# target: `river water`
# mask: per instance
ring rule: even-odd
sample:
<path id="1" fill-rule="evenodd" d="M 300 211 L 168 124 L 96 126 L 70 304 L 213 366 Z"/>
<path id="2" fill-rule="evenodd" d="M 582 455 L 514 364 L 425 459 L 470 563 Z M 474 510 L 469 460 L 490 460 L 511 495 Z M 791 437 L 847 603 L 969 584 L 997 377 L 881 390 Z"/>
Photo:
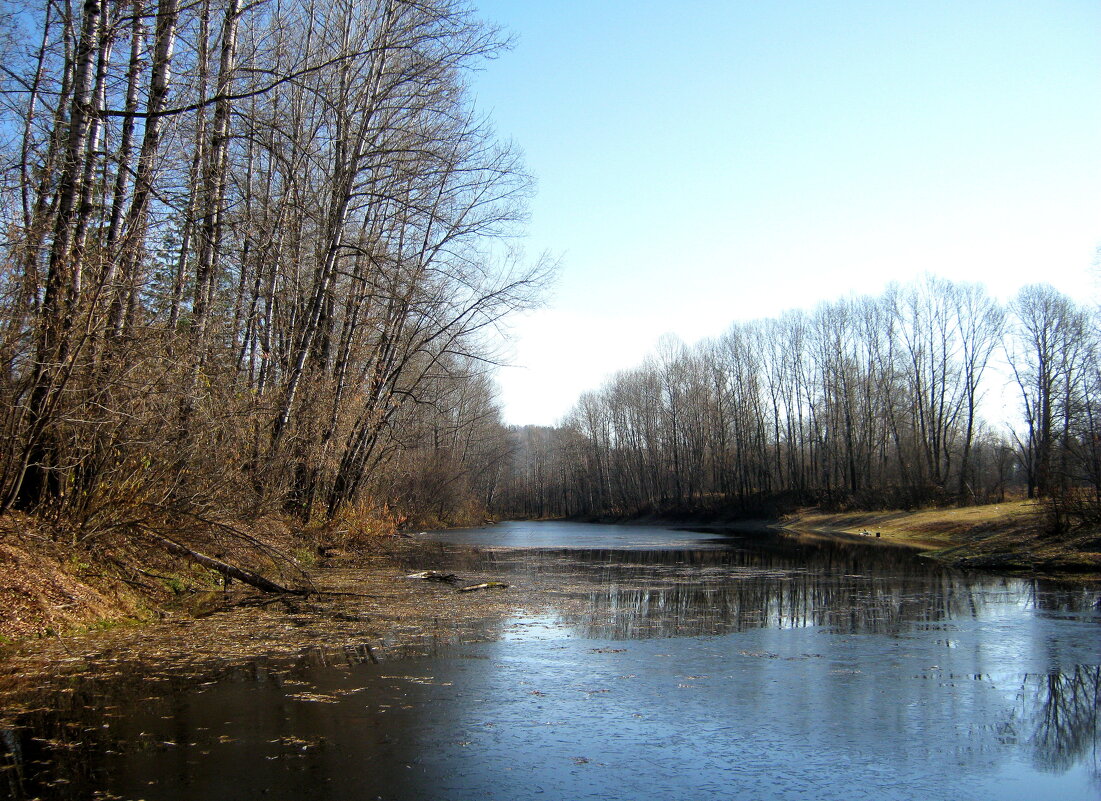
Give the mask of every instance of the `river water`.
<path id="1" fill-rule="evenodd" d="M 211 682 L 141 685 L 140 676 L 127 676 L 129 692 L 104 690 L 59 716 L 46 710 L 3 732 L 8 754 L 0 797 L 166 799 L 977 799 L 1101 799 L 1101 593 L 1093 587 L 952 571 L 897 546 L 760 532 L 727 537 L 671 529 L 540 522 L 425 534 L 430 544 L 406 566 L 491 575 L 510 584 L 516 611 L 487 623 L 477 641 L 441 642 L 410 658 L 381 658 L 369 648 L 238 665 Z M 66 727 L 81 733 L 72 762 L 35 746 Z"/>

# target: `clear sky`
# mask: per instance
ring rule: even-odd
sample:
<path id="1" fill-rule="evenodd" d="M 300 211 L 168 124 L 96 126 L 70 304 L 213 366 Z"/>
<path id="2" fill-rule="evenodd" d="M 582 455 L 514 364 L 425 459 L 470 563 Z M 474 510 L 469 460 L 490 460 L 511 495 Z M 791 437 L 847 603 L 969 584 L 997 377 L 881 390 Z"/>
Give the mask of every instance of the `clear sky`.
<path id="1" fill-rule="evenodd" d="M 517 46 L 472 78 L 479 105 L 495 122 L 499 135 L 519 144 L 539 185 L 525 246 L 532 257 L 544 251 L 561 258 L 561 272 L 545 308 L 513 322 L 512 364 L 498 375 L 506 423 L 552 424 L 568 411 L 581 391 L 598 387 L 607 374 L 639 363 L 665 332 L 689 341 L 720 333 L 735 320 L 768 316 L 853 292 L 877 294 L 890 280 L 907 281 L 929 271 L 955 280 L 980 281 L 1004 299 L 1025 283 L 1045 281 L 1083 301 L 1096 299 L 1096 252 L 1101 243 L 1101 2 L 1094 0 L 751 0 L 656 2 L 642 0 L 476 0 L 480 14 L 514 34 Z"/>

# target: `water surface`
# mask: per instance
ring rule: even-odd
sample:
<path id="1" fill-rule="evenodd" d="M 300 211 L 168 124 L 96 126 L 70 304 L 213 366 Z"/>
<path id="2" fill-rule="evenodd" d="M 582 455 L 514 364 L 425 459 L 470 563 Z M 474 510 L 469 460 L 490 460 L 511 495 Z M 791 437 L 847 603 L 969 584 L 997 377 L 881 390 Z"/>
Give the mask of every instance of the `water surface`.
<path id="1" fill-rule="evenodd" d="M 322 650 L 235 666 L 207 684 L 146 682 L 138 674 L 105 686 L 82 686 L 58 709 L 23 718 L 23 727 L 7 731 L 9 797 L 154 799 L 536 799 L 707 799 L 1095 799 L 1101 797 L 1098 702 L 1101 685 L 1101 617 L 1097 589 L 949 570 L 903 549 L 876 543 L 849 544 L 763 532 L 732 537 L 656 528 L 537 523 L 438 533 L 408 567 L 493 575 L 510 583 L 519 600 L 511 617 L 486 624 L 488 642 L 442 642 L 416 659 L 387 659 L 365 649 Z"/>
<path id="2" fill-rule="evenodd" d="M 645 550 L 653 548 L 666 549 L 685 546 L 697 549 L 722 547 L 729 542 L 729 537 L 720 533 L 646 525 L 611 525 L 555 521 L 510 521 L 484 527 L 457 529 L 420 535 L 437 541 L 486 547 L 561 549 Z"/>

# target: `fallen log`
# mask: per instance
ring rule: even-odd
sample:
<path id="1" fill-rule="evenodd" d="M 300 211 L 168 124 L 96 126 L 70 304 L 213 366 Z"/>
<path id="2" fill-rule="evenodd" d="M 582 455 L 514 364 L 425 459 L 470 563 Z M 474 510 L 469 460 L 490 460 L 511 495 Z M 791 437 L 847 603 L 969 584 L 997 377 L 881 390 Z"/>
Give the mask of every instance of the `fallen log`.
<path id="1" fill-rule="evenodd" d="M 460 579 L 453 573 L 445 573 L 441 571 L 431 570 L 424 570 L 405 576 L 405 578 L 412 579 L 419 579 L 450 583 L 454 583 Z"/>
<path id="2" fill-rule="evenodd" d="M 496 581 L 491 581 L 457 588 L 459 592 L 467 592 L 488 589 L 503 589 L 509 586 L 507 583 Z"/>
<path id="3" fill-rule="evenodd" d="M 173 554 L 187 558 L 196 563 L 265 592 L 300 595 L 305 595 L 307 591 L 286 588 L 252 571 L 232 565 L 194 550 L 164 535 L 147 530 L 148 536 Z"/>

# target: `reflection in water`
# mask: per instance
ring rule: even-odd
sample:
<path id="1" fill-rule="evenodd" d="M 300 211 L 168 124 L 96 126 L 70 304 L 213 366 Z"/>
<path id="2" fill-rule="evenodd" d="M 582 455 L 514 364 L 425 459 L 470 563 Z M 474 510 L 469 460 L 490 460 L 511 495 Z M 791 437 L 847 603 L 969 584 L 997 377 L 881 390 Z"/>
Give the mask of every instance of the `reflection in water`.
<path id="1" fill-rule="evenodd" d="M 55 708 L 26 715 L 17 729 L 2 732 L 7 753 L 0 798 L 301 799 L 386 798 L 390 799 L 499 798 L 560 797 L 624 798 L 641 782 L 652 782 L 658 798 L 667 789 L 693 790 L 730 781 L 728 760 L 744 760 L 775 773 L 738 777 L 745 788 L 781 788 L 762 797 L 807 797 L 789 789 L 804 783 L 819 798 L 862 797 L 845 784 L 860 779 L 869 798 L 1011 798 L 998 783 L 1010 778 L 1023 783 L 1019 797 L 1093 798 L 1100 789 L 1047 787 L 1033 776 L 998 771 L 1018 749 L 1053 777 L 1082 764 L 1097 773 L 1099 668 L 1080 667 L 1051 675 L 1027 674 L 1006 699 L 992 677 L 928 675 L 893 680 L 891 706 L 907 711 L 902 719 L 884 711 L 875 687 L 892 679 L 864 670 L 836 670 L 836 655 L 796 654 L 746 652 L 735 662 L 708 637 L 716 651 L 709 657 L 706 645 L 678 660 L 663 643 L 648 640 L 637 652 L 581 640 L 570 654 L 520 644 L 507 654 L 482 644 L 460 657 L 373 664 L 365 653 L 313 651 L 298 661 L 230 671 L 215 683 L 142 689 L 140 677 L 99 695 L 86 689 L 52 698 Z M 641 757 L 661 765 L 652 781 L 635 763 Z M 938 792 L 937 775 L 945 758 L 955 767 Z M 959 783 L 974 776 L 990 793 Z M 579 774 L 581 759 L 603 768 Z M 890 792 L 906 776 L 907 793 Z M 627 784 L 614 769 L 631 769 Z M 534 771 L 538 782 L 529 786 L 523 776 Z M 697 753 L 700 765 L 683 762 Z M 669 758 L 652 751 L 659 743 Z"/>
<path id="2" fill-rule="evenodd" d="M 1101 788 L 1101 726 L 1099 722 L 1099 703 L 1101 699 L 1101 667 L 1078 665 L 1071 672 L 1026 676 L 1019 695 L 1025 707 L 1024 719 L 1030 732 L 1026 740 L 1033 750 L 1035 761 L 1042 768 L 1054 771 L 1065 771 L 1080 762 L 1091 764 L 1091 772 Z"/>
<path id="3" fill-rule="evenodd" d="M 696 559 L 677 561 L 673 569 L 656 569 L 628 563 L 606 564 L 599 585 L 589 593 L 590 606 L 579 622 L 588 636 L 616 639 L 729 633 L 754 628 L 797 628 L 826 625 L 842 633 L 888 633 L 898 631 L 902 624 L 939 621 L 947 617 L 973 614 L 991 594 L 1020 596 L 1028 591 L 1021 583 L 1001 581 L 976 584 L 934 566 L 912 565 L 906 573 L 884 572 L 880 564 L 874 569 L 858 560 L 809 560 L 798 566 L 783 559 L 764 566 L 741 551 L 698 554 Z"/>
<path id="4" fill-rule="evenodd" d="M 669 549 L 565 548 L 520 551 L 440 543 L 408 566 L 501 577 L 541 601 L 539 608 L 518 616 L 489 644 L 441 643 L 434 654 L 382 662 L 369 648 L 313 649 L 293 659 L 267 659 L 187 673 L 175 665 L 117 665 L 99 678 L 75 677 L 36 698 L 39 706 L 0 731 L 0 799 L 157 798 L 341 799 L 718 797 L 789 798 L 1095 798 L 1101 790 L 1098 709 L 1101 682 L 1098 591 L 1050 583 L 958 573 L 898 549 L 768 535 L 697 549 L 680 537 Z"/>
<path id="5" fill-rule="evenodd" d="M 803 537 L 765 533 L 737 543 L 728 548 L 627 550 L 607 549 L 516 551 L 440 547 L 437 562 L 466 573 L 512 574 L 511 581 L 553 588 L 581 603 L 562 603 L 559 612 L 587 638 L 622 639 L 723 634 L 757 628 L 798 628 L 824 625 L 839 633 L 894 634 L 916 624 L 935 625 L 947 619 L 976 619 L 988 608 L 1036 608 L 1073 613 L 1088 611 L 1097 603 L 1097 591 L 1045 582 L 954 571 L 903 548 L 856 545 Z"/>

